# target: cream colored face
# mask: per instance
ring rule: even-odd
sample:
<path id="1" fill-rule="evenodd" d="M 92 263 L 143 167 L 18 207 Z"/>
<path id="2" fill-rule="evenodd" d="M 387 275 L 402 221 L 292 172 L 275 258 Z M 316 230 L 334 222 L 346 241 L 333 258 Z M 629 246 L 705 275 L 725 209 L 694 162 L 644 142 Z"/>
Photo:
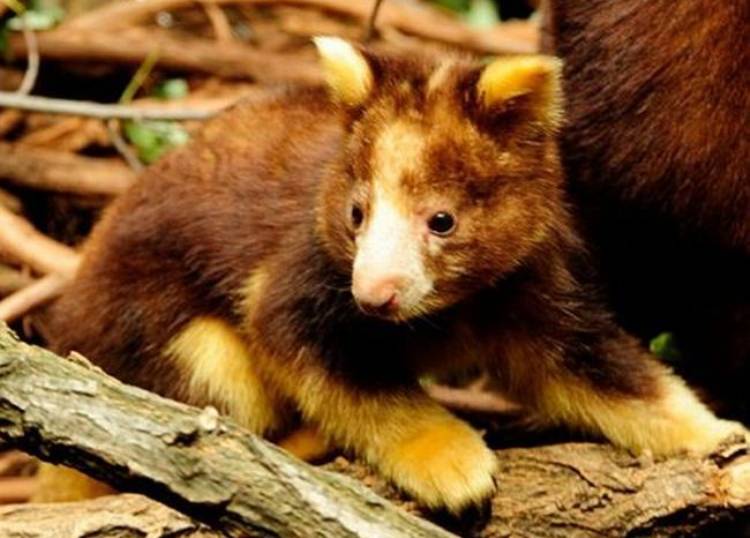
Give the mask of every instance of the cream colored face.
<path id="1" fill-rule="evenodd" d="M 415 205 L 401 180 L 407 174 L 416 173 L 422 159 L 425 145 L 423 127 L 404 121 L 396 121 L 382 130 L 373 144 L 372 167 L 374 171 L 370 186 L 366 211 L 356 233 L 356 251 L 352 273 L 352 292 L 356 301 L 365 311 L 395 319 L 406 319 L 425 313 L 424 302 L 434 289 L 434 280 L 427 267 L 427 257 L 439 255 L 443 239 L 431 232 L 428 224 L 435 208 Z"/>

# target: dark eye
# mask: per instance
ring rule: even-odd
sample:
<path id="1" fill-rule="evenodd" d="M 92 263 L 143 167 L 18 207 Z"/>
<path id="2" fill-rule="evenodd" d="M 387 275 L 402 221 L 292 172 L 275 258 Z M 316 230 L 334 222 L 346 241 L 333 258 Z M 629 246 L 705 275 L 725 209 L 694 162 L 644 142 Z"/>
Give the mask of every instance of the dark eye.
<path id="1" fill-rule="evenodd" d="M 431 232 L 436 235 L 445 236 L 453 232 L 456 224 L 455 219 L 450 213 L 444 212 L 437 212 L 428 221 L 428 226 Z"/>
<path id="2" fill-rule="evenodd" d="M 351 220 L 352 224 L 355 229 L 359 227 L 362 223 L 363 219 L 363 214 L 362 209 L 356 204 L 351 207 Z"/>

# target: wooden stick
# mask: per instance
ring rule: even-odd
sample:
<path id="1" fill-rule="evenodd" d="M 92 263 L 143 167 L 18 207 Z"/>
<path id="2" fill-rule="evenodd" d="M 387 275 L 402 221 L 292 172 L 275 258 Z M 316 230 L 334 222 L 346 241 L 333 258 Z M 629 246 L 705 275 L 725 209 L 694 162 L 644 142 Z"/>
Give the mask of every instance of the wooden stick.
<path id="1" fill-rule="evenodd" d="M 23 113 L 14 109 L 0 111 L 0 137 L 4 137 L 8 133 L 14 129 L 20 124 L 24 117 Z"/>
<path id="2" fill-rule="evenodd" d="M 35 480 L 31 477 L 14 477 L 10 478 L 0 478 L 0 504 L 27 502 L 34 492 L 35 486 Z M 0 508 L 0 514 L 2 513 Z M 0 518 L 4 516 L 0 515 Z"/>
<path id="3" fill-rule="evenodd" d="M 13 450 L 3 453 L 0 457 L 0 477 L 15 476 L 25 467 L 32 465 L 34 461 L 34 458 L 20 451 Z"/>
<path id="4" fill-rule="evenodd" d="M 0 264 L 0 296 L 3 296 L 11 294 L 33 283 L 35 281 L 30 276 L 26 275 L 20 271 L 5 265 Z"/>
<path id="5" fill-rule="evenodd" d="M 69 61 L 73 60 L 114 62 L 140 65 L 154 47 L 159 49 L 158 65 L 167 68 L 207 73 L 231 79 L 248 79 L 260 82 L 298 82 L 311 84 L 322 82 L 322 75 L 311 51 L 308 62 L 297 53 L 277 53 L 259 50 L 239 42 L 217 43 L 212 40 L 198 38 L 176 37 L 170 32 L 147 28 L 131 28 L 121 31 L 77 30 L 71 31 L 61 27 L 57 30 L 38 34 L 39 53 L 45 58 Z M 17 54 L 25 53 L 25 43 L 12 35 L 9 41 L 10 49 Z M 98 117 L 124 117 L 107 110 Z M 140 2 L 127 2 L 128 6 Z"/>
<path id="6" fill-rule="evenodd" d="M 37 41 L 35 32 L 29 27 L 28 23 L 24 19 L 23 28 L 23 36 L 26 44 L 27 60 L 27 65 L 25 73 L 20 86 L 17 91 L 18 94 L 27 95 L 32 91 L 38 77 L 39 65 L 39 54 Z"/>
<path id="7" fill-rule="evenodd" d="M 25 219 L 0 206 L 0 253 L 4 253 L 13 259 L 27 264 L 37 272 L 44 274 L 59 273 L 66 277 L 72 277 L 77 269 L 80 256 L 72 249 L 40 233 Z"/>
<path id="8" fill-rule="evenodd" d="M 6 190 L 0 188 L 0 206 L 3 206 L 14 213 L 20 213 L 22 209 L 22 203 L 20 199 Z"/>
<path id="9" fill-rule="evenodd" d="M 92 117 L 103 119 L 115 118 L 122 119 L 147 120 L 203 120 L 213 116 L 218 112 L 214 109 L 203 110 L 199 109 L 176 109 L 171 107 L 159 108 L 147 108 L 131 105 L 122 105 L 104 104 L 85 101 L 76 101 L 18 94 L 9 92 L 0 92 L 0 107 L 6 107 L 24 110 Z M 45 38 L 40 37 L 40 47 L 44 56 L 44 47 L 48 46 Z"/>
<path id="10" fill-rule="evenodd" d="M 43 277 L 26 287 L 12 294 L 4 299 L 0 300 L 0 320 L 8 323 L 12 322 L 29 313 L 36 308 L 45 304 L 60 295 L 68 281 L 67 278 L 56 273 L 52 273 Z"/>
<path id="11" fill-rule="evenodd" d="M 124 192 L 135 180 L 135 174 L 119 161 L 109 159 L 85 157 L 65 152 L 16 144 L 0 143 L 0 177 L 19 185 L 37 189 L 81 194 L 114 196 Z"/>
<path id="12" fill-rule="evenodd" d="M 425 389 L 431 397 L 439 402 L 446 407 L 455 411 L 462 412 L 470 412 L 492 414 L 517 414 L 521 409 L 519 405 L 508 400 L 499 394 L 491 392 L 479 391 L 474 391 L 467 389 L 455 388 L 437 384 L 430 384 L 425 386 Z"/>
<path id="13" fill-rule="evenodd" d="M 233 40 L 232 28 L 228 21 L 225 13 L 219 5 L 201 0 L 201 6 L 210 22 L 216 39 L 217 41 L 226 43 Z"/>

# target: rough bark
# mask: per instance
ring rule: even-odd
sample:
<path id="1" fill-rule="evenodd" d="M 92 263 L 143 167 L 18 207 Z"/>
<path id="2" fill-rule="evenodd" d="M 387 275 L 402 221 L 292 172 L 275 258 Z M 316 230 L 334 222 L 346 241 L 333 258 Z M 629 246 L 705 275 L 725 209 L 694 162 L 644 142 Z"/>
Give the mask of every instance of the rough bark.
<path id="1" fill-rule="evenodd" d="M 340 474 L 349 475 L 418 517 L 424 513 L 366 467 L 340 458 L 323 469 L 311 468 L 206 410 L 202 411 L 123 385 L 81 361 L 65 361 L 46 351 L 19 343 L 9 332 L 0 330 L 0 439 L 52 461 L 73 466 L 126 491 L 141 492 L 234 536 L 244 530 L 252 536 L 448 536 L 432 526 L 400 511 L 386 501 Z M 492 501 L 492 513 L 486 526 L 475 533 L 481 537 L 708 536 L 742 536 L 750 522 L 750 454 L 747 445 L 733 444 L 707 459 L 677 458 L 657 462 L 634 457 L 600 443 L 564 443 L 555 445 L 499 450 L 498 492 Z M 105 517 L 117 510 L 115 501 L 99 501 L 67 505 L 69 515 L 84 522 L 101 510 Z M 134 517 L 133 526 L 144 524 L 135 516 L 157 509 L 141 497 L 123 497 L 124 507 L 142 504 L 143 510 L 122 509 Z M 42 504 L 38 507 L 40 521 L 62 520 L 62 513 Z M 8 522 L 28 520 L 33 514 L 15 507 Z M 163 512 L 163 523 L 193 524 L 171 512 Z M 185 532 L 188 537 L 202 531 L 196 526 Z M 95 529 L 85 536 L 110 536 Z M 6 522 L 6 514 L 0 511 L 0 521 Z M 58 533 L 28 536 L 62 536 Z"/>
<path id="2" fill-rule="evenodd" d="M 0 440 L 10 447 L 20 448 L 47 461 L 69 465 L 122 490 L 141 493 L 232 535 L 308 537 L 312 533 L 333 538 L 361 536 L 398 537 L 429 537 L 450 536 L 437 527 L 402 511 L 349 478 L 304 464 L 272 445 L 244 431 L 209 408 L 202 410 L 162 398 L 109 377 L 80 358 L 66 361 L 45 350 L 23 344 L 6 328 L 0 325 Z"/>
<path id="3" fill-rule="evenodd" d="M 7 538 L 145 538 L 223 538 L 223 534 L 191 519 L 180 513 L 139 495 L 125 494 L 75 503 L 41 504 L 22 504 L 0 507 L 0 536 Z"/>
<path id="4" fill-rule="evenodd" d="M 662 461 L 634 457 L 605 444 L 585 443 L 562 443 L 530 448 L 511 448 L 496 451 L 500 464 L 496 478 L 499 489 L 492 501 L 490 520 L 475 535 L 482 538 L 511 537 L 522 538 L 570 538 L 619 537 L 700 537 L 745 538 L 750 535 L 750 457 L 747 445 L 729 444 L 709 459 L 675 458 Z M 395 500 L 400 498 L 398 493 L 381 479 L 373 477 L 367 467 L 339 459 L 329 468 L 363 480 L 382 496 Z M 423 515 L 413 503 L 405 503 L 405 507 L 417 515 Z"/>

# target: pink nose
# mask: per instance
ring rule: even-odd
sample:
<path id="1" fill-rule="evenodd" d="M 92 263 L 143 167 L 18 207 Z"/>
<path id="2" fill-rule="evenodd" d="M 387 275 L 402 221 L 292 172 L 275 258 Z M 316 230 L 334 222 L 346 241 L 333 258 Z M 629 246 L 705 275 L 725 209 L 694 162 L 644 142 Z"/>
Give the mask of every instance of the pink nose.
<path id="1" fill-rule="evenodd" d="M 366 312 L 381 313 L 392 311 L 398 308 L 400 291 L 402 288 L 404 280 L 402 277 L 394 275 L 367 282 L 355 279 L 353 283 L 352 290 L 355 299 L 360 307 Z"/>

